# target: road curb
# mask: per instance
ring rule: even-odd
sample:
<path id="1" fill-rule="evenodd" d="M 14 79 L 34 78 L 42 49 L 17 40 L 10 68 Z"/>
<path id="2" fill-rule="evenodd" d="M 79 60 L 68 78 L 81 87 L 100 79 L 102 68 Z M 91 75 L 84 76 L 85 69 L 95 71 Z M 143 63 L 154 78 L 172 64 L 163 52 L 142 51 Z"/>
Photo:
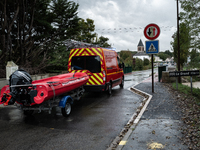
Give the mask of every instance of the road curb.
<path id="1" fill-rule="evenodd" d="M 133 114 L 131 118 L 125 126 L 121 131 L 119 135 L 119 136 L 116 137 L 111 144 L 107 149 L 108 150 L 121 150 L 126 143 L 129 137 L 136 127 L 140 119 L 149 103 L 152 98 L 152 95 L 149 94 L 140 90 L 134 87 L 141 83 L 139 83 L 128 89 L 129 90 L 140 96 L 144 97 L 143 101 L 142 102 L 138 108 L 137 107 L 136 113 Z"/>

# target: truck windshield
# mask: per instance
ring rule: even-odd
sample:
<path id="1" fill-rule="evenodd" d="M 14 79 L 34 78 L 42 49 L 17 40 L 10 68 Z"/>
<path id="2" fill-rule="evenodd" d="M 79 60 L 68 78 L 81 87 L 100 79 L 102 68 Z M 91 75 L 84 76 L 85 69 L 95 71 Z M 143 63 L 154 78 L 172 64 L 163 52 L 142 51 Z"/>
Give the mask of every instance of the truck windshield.
<path id="1" fill-rule="evenodd" d="M 88 70 L 93 73 L 97 73 L 101 72 L 101 70 L 100 57 L 98 56 L 74 56 L 76 57 L 72 57 L 71 65 L 71 69 L 74 70 Z"/>

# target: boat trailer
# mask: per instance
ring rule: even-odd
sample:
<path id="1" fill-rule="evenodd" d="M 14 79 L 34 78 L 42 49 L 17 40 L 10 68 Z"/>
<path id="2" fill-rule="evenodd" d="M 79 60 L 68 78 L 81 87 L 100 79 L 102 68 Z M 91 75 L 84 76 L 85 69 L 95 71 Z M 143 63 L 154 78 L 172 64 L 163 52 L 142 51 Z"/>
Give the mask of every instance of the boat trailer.
<path id="1" fill-rule="evenodd" d="M 70 114 L 72 109 L 72 105 L 74 102 L 74 100 L 80 100 L 80 99 L 83 94 L 85 90 L 82 85 L 81 87 L 80 87 L 62 95 L 54 97 L 53 99 L 49 99 L 49 100 L 44 102 L 41 104 L 36 105 L 32 106 L 28 106 L 17 104 L 17 107 L 24 111 L 25 116 L 26 115 L 30 115 L 33 114 L 34 111 L 38 111 L 38 113 L 42 112 L 43 111 L 48 111 L 50 115 L 53 108 L 53 107 L 57 107 L 61 108 L 62 115 L 65 117 L 68 117 Z"/>

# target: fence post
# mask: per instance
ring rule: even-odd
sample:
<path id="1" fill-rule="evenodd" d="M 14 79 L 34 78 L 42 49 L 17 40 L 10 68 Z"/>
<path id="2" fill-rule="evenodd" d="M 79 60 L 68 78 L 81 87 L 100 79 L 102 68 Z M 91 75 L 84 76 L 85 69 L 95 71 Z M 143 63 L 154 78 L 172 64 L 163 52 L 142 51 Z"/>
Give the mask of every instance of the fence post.
<path id="1" fill-rule="evenodd" d="M 6 67 L 6 80 L 9 80 L 10 75 L 17 70 L 18 70 L 18 66 L 12 61 L 8 61 Z"/>

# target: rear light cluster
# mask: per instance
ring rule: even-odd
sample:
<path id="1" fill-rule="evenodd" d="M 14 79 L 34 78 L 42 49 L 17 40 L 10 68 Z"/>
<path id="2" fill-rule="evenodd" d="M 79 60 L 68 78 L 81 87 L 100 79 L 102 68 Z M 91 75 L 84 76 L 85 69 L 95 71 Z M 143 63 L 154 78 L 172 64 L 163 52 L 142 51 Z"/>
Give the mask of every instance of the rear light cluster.
<path id="1" fill-rule="evenodd" d="M 103 72 L 103 82 L 107 81 L 106 80 L 106 74 L 104 70 Z"/>

